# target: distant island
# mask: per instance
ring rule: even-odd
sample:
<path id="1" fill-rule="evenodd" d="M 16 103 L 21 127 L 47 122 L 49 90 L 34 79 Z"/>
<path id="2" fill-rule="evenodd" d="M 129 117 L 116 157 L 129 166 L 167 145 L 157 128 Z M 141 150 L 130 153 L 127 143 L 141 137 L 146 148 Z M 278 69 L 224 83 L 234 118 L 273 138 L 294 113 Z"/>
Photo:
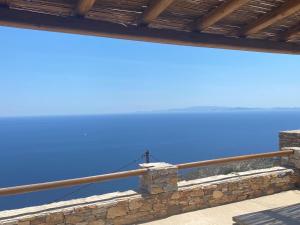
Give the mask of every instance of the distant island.
<path id="1" fill-rule="evenodd" d="M 151 111 L 151 113 L 196 113 L 215 112 L 249 112 L 272 111 L 299 111 L 300 113 L 300 107 L 271 107 L 267 108 L 259 107 L 230 107 L 210 106 L 193 106 L 195 107 L 179 108 L 169 109 L 165 110 L 161 110 Z"/>

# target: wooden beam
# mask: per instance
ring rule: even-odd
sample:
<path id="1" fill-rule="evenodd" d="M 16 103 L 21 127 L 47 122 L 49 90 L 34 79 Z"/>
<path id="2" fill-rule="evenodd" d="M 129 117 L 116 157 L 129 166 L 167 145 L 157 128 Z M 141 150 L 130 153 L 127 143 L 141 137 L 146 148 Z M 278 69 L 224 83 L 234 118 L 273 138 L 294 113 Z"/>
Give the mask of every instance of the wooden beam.
<path id="1" fill-rule="evenodd" d="M 149 6 L 148 6 L 143 14 L 142 21 L 143 23 L 148 24 L 152 22 L 154 20 L 175 1 L 173 0 L 152 0 Z"/>
<path id="2" fill-rule="evenodd" d="M 131 40 L 180 45 L 191 46 L 229 49 L 238 50 L 266 52 L 292 54 L 300 54 L 300 45 L 293 43 L 279 42 L 264 40 L 241 38 L 226 37 L 222 35 L 178 31 L 172 30 L 157 29 L 146 27 L 139 27 L 130 25 L 124 26 L 123 25 L 109 22 L 86 19 L 75 17 L 63 17 L 21 10 L 10 9 L 6 7 L 0 7 L 0 26 L 6 26 L 39 30 L 43 30 L 50 31 L 76 34 L 97 36 Z"/>
<path id="3" fill-rule="evenodd" d="M 300 0 L 290 0 L 285 3 L 273 11 L 272 11 L 264 16 L 253 23 L 247 26 L 246 27 L 242 33 L 244 34 L 242 35 L 248 36 L 257 33 L 262 30 L 283 19 L 289 16 L 290 16 L 300 10 Z"/>
<path id="4" fill-rule="evenodd" d="M 195 162 L 179 164 L 176 165 L 178 169 L 185 169 L 198 167 L 202 166 L 206 166 L 234 162 L 248 160 L 255 159 L 279 157 L 284 157 L 289 156 L 294 154 L 294 150 L 285 150 L 283 151 L 278 151 L 266 153 L 252 154 L 248 155 L 236 156 L 232 157 L 224 158 L 209 160 Z"/>
<path id="5" fill-rule="evenodd" d="M 284 33 L 280 35 L 281 40 L 286 41 L 287 41 L 293 38 L 294 36 L 299 34 L 300 32 L 300 23 L 298 24 L 283 32 Z"/>
<path id="6" fill-rule="evenodd" d="M 52 189 L 59 188 L 67 187 L 84 184 L 96 183 L 105 181 L 118 179 L 130 177 L 135 176 L 143 175 L 147 173 L 147 169 L 135 169 L 137 170 L 132 170 L 112 173 L 100 175 L 86 177 L 64 180 L 54 181 L 50 182 L 40 183 L 28 185 L 24 185 L 12 187 L 4 188 L 0 188 L 0 196 L 3 196 L 20 194 L 32 192 Z"/>
<path id="7" fill-rule="evenodd" d="M 76 14 L 81 15 L 79 16 L 84 16 L 93 6 L 96 1 L 97 0 L 79 0 L 77 4 L 76 10 Z"/>
<path id="8" fill-rule="evenodd" d="M 204 30 L 213 25 L 219 21 L 223 18 L 230 14 L 234 11 L 241 7 L 243 5 L 250 1 L 248 0 L 230 0 L 226 1 L 218 7 L 213 10 L 207 14 L 203 17 L 197 20 L 196 25 L 196 29 L 201 31 Z"/>

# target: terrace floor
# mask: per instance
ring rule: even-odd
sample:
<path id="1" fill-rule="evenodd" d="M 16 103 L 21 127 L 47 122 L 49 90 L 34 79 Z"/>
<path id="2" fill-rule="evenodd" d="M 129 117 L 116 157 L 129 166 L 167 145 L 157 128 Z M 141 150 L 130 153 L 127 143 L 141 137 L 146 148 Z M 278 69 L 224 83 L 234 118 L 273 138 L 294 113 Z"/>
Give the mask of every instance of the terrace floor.
<path id="1" fill-rule="evenodd" d="M 267 196 L 262 197 L 254 199 L 233 203 L 225 205 L 196 211 L 177 215 L 171 216 L 167 218 L 154 221 L 153 222 L 143 223 L 143 225 L 207 225 L 231 225 L 236 223 L 231 219 L 235 216 L 251 213 L 272 209 L 280 207 L 285 207 L 295 205 L 300 205 L 300 190 L 294 190 Z M 288 217 L 280 217 L 273 212 L 267 214 L 270 216 L 274 215 L 274 218 L 278 220 L 276 224 L 295 224 L 291 223 Z M 274 222 L 270 223 L 265 221 L 262 223 L 254 223 L 257 224 L 275 224 Z M 299 211 L 298 216 L 300 213 L 300 207 L 298 207 Z"/>

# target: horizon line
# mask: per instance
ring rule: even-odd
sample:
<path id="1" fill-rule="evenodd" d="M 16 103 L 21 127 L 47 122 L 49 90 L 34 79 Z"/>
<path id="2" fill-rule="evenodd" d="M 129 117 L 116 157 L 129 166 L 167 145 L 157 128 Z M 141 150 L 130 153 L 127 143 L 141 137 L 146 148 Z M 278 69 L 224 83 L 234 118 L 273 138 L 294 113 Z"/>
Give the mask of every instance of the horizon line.
<path id="1" fill-rule="evenodd" d="M 261 107 L 239 106 L 189 106 L 191 107 L 177 108 L 164 109 L 150 110 L 139 111 L 125 112 L 120 112 L 98 113 L 85 113 L 79 114 L 81 113 L 67 114 L 43 114 L 21 115 L 0 115 L 0 119 L 19 118 L 29 118 L 52 117 L 68 117 L 91 116 L 104 116 L 121 115 L 144 114 L 166 114 L 170 113 L 174 114 L 179 113 L 189 113 L 193 114 L 198 113 L 208 113 L 229 112 L 240 111 L 238 112 L 256 111 L 281 110 L 285 111 L 292 110 L 300 110 L 300 107 L 296 106 L 290 107 L 277 106 L 273 107 Z M 198 111 L 188 111 L 198 108 Z M 214 108 L 217 110 L 210 109 L 208 108 Z M 203 108 L 203 111 L 200 109 Z"/>

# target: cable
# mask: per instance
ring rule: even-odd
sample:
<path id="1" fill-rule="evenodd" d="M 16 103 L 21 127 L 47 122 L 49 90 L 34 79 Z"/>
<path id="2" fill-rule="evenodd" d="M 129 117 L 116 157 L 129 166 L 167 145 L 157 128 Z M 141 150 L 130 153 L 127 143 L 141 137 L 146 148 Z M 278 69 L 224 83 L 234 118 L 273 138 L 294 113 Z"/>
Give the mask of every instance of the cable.
<path id="1" fill-rule="evenodd" d="M 90 186 L 95 183 L 88 183 L 90 184 L 86 184 L 82 186 L 81 186 L 73 191 L 69 192 L 62 196 L 50 202 L 50 203 L 54 203 L 60 201 L 61 201 L 67 197 L 72 195 L 80 191 L 81 190 Z"/>
<path id="2" fill-rule="evenodd" d="M 131 165 L 136 163 L 142 159 L 143 159 L 144 155 L 140 156 L 140 157 L 136 159 L 131 162 L 130 162 L 127 164 L 126 164 L 123 166 L 112 172 L 118 172 L 123 169 L 127 167 L 131 166 Z"/>
<path id="3" fill-rule="evenodd" d="M 151 156 L 155 161 L 159 162 L 163 162 L 163 161 L 159 159 L 152 154 L 150 154 L 150 158 Z"/>
<path id="4" fill-rule="evenodd" d="M 90 184 L 86 184 L 70 192 L 69 192 L 62 196 L 58 198 L 51 202 L 49 203 L 52 203 L 60 201 L 66 198 L 67 197 L 79 192 L 80 191 L 96 183 L 88 183 Z M 118 172 L 123 169 L 128 167 L 134 164 L 135 164 L 142 159 L 143 159 L 145 154 L 142 154 L 141 156 L 134 160 L 128 163 L 113 171 L 113 173 Z"/>

